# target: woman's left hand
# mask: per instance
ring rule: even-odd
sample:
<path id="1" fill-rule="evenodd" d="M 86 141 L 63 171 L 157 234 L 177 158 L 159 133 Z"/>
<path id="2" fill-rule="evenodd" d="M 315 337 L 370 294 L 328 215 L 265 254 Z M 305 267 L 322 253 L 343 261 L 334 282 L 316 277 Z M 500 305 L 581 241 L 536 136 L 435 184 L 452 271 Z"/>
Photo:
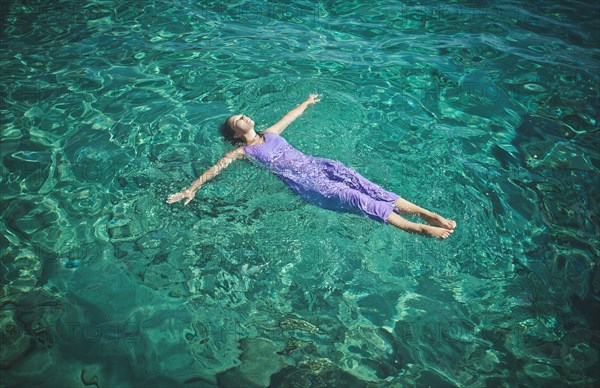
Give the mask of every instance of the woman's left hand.
<path id="1" fill-rule="evenodd" d="M 166 201 L 166 203 L 170 204 L 181 201 L 182 199 L 186 199 L 186 200 L 183 205 L 187 205 L 195 196 L 195 190 L 185 189 L 177 193 L 171 194 Z"/>
<path id="2" fill-rule="evenodd" d="M 311 93 L 308 98 L 305 102 L 310 106 L 311 105 L 319 102 L 321 97 L 322 96 L 316 93 Z"/>

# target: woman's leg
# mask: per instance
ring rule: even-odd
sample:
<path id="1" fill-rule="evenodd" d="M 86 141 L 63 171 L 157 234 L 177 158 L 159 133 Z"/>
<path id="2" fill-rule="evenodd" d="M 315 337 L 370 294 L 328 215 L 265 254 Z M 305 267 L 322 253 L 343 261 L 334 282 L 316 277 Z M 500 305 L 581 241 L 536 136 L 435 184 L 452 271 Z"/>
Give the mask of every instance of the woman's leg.
<path id="1" fill-rule="evenodd" d="M 337 167 L 336 174 L 340 174 L 340 178 L 336 176 L 335 181 L 343 182 L 346 186 L 336 194 L 342 203 L 361 210 L 372 217 L 393 225 L 403 230 L 422 234 L 443 239 L 449 236 L 457 225 L 455 221 L 446 219 L 425 209 L 419 207 L 403 199 L 399 195 L 386 190 L 370 181 L 354 170 L 336 161 L 329 161 Z M 431 225 L 424 225 L 411 222 L 394 213 L 395 209 L 404 214 L 413 214 L 418 215 Z"/>
<path id="2" fill-rule="evenodd" d="M 343 182 L 343 184 L 351 189 L 357 190 L 378 201 L 392 202 L 399 198 L 400 196 L 390 191 L 385 190 L 380 186 L 372 182 L 353 169 L 336 160 L 329 160 L 329 162 L 336 166 L 335 170 L 329 172 L 335 175 L 334 181 Z"/>
<path id="3" fill-rule="evenodd" d="M 380 221 L 387 224 L 387 219 L 391 213 L 392 214 L 395 207 L 393 201 L 382 201 L 374 199 L 373 198 L 358 190 L 348 187 L 344 187 L 336 192 L 336 196 L 343 208 L 348 208 L 359 209 L 370 218 Z"/>
<path id="4" fill-rule="evenodd" d="M 417 215 L 431 225 L 440 227 L 452 230 L 456 227 L 456 222 L 452 220 L 447 219 L 439 215 L 418 206 L 402 198 L 399 198 L 393 203 L 400 214 L 406 214 Z"/>
<path id="5" fill-rule="evenodd" d="M 440 239 L 445 239 L 453 233 L 453 229 L 447 229 L 445 228 L 421 224 L 412 222 L 407 220 L 395 213 L 391 213 L 387 218 L 387 222 L 400 229 L 408 232 L 421 234 L 423 235 Z"/>
<path id="6" fill-rule="evenodd" d="M 427 236 L 441 239 L 445 239 L 453 232 L 453 228 L 448 228 L 421 224 L 412 222 L 407 220 L 392 211 L 395 209 L 395 202 L 378 201 L 357 190 L 346 187 L 337 193 L 337 197 L 341 202 L 342 205 L 360 209 L 371 218 L 381 221 L 386 224 L 390 224 L 404 231 L 421 234 Z"/>

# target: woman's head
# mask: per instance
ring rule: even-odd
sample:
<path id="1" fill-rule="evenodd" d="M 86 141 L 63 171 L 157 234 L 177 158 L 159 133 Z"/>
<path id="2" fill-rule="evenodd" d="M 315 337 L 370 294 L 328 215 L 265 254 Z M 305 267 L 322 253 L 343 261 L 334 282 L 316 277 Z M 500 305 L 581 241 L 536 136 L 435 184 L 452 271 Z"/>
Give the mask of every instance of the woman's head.
<path id="1" fill-rule="evenodd" d="M 254 121 L 248 117 L 244 115 L 232 115 L 222 124 L 220 129 L 222 134 L 226 140 L 235 145 L 243 141 L 240 138 L 244 135 L 249 132 L 254 131 Z"/>

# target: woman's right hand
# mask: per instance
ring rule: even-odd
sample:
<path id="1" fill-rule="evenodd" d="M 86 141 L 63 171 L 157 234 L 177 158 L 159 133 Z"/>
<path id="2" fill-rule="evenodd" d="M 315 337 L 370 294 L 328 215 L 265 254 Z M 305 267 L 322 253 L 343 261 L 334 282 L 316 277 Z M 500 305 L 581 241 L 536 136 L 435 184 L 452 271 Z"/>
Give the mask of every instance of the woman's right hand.
<path id="1" fill-rule="evenodd" d="M 312 93 L 312 95 L 311 93 L 306 101 L 305 101 L 307 104 L 309 106 L 313 104 L 317 103 L 320 101 L 321 95 L 320 95 L 316 93 Z"/>
<path id="2" fill-rule="evenodd" d="M 180 192 L 176 193 L 170 195 L 166 201 L 166 203 L 170 204 L 181 201 L 182 199 L 187 198 L 183 205 L 187 205 L 195 196 L 195 191 L 189 189 L 185 189 Z"/>

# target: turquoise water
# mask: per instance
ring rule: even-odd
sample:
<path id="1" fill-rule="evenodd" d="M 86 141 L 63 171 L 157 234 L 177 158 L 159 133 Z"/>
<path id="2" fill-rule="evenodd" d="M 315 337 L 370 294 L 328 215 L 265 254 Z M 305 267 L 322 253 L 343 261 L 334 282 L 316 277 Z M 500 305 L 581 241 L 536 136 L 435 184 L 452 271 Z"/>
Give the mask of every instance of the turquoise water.
<path id="1" fill-rule="evenodd" d="M 600 277 L 598 266 L 599 109 L 600 6 L 581 3 L 509 1 L 482 3 L 296 1 L 292 2 L 119 1 L 2 1 L 1 92 L 1 153 L 2 183 L 0 353 L 2 387 L 38 384 L 55 387 L 106 386 L 378 386 L 593 386 L 598 384 Z M 339 160 L 381 186 L 459 223 L 455 233 L 445 241 L 426 239 L 354 214 L 333 212 L 303 201 L 267 170 L 247 161 L 237 161 L 202 188 L 189 206 L 164 204 L 168 195 L 185 187 L 233 147 L 220 139 L 218 127 L 230 114 L 245 113 L 263 130 L 315 91 L 324 96 L 282 134 L 303 153 Z"/>

